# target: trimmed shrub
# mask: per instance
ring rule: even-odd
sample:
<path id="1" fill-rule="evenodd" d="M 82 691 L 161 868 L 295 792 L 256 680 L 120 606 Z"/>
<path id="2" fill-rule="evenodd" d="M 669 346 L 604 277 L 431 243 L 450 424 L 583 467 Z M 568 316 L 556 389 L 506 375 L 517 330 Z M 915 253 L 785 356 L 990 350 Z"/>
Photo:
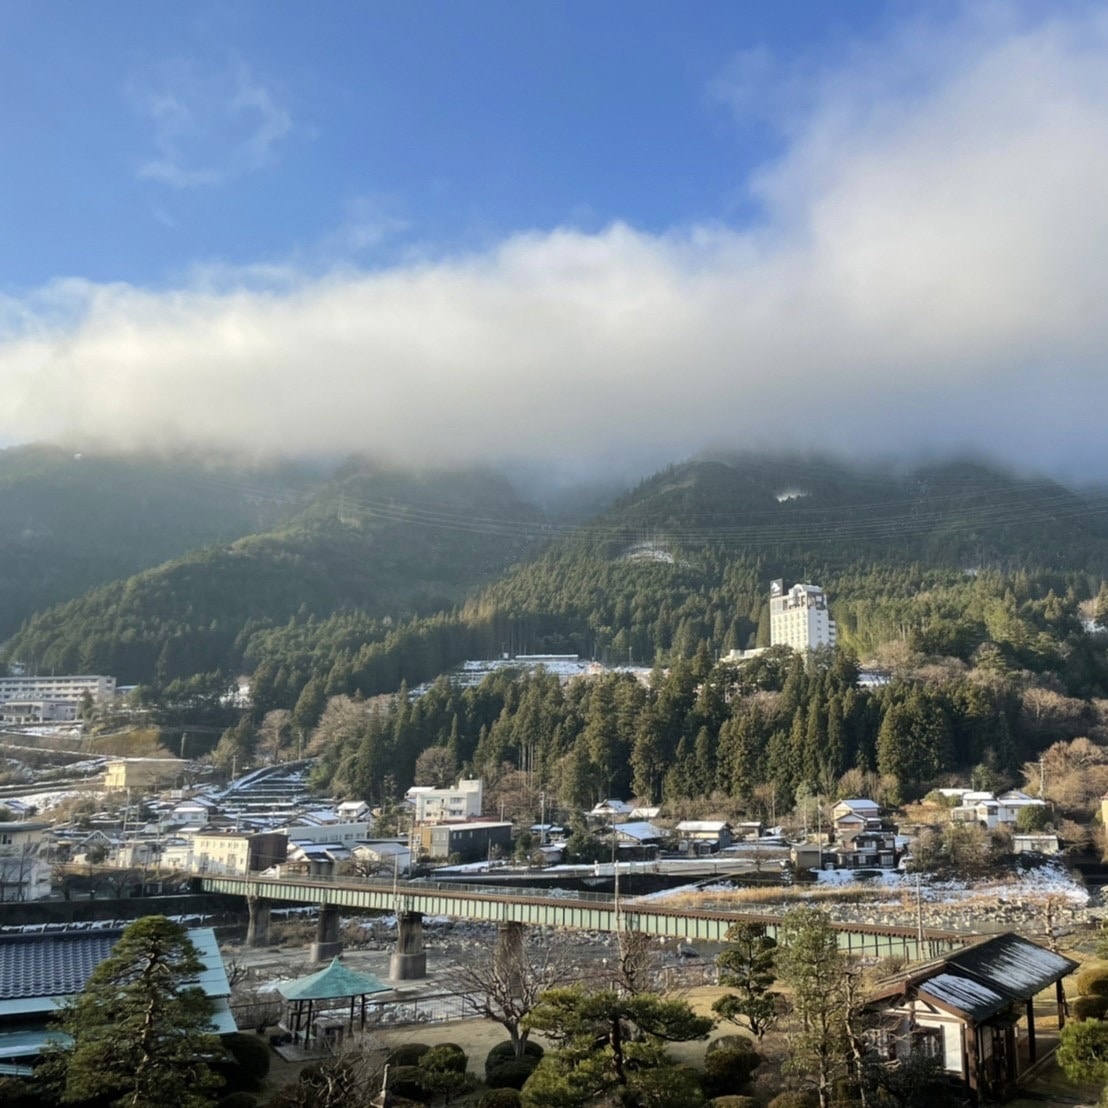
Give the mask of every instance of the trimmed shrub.
<path id="1" fill-rule="evenodd" d="M 714 1098 L 710 1102 L 712 1108 L 759 1108 L 757 1100 L 753 1097 L 745 1095 L 726 1095 Z"/>
<path id="2" fill-rule="evenodd" d="M 706 1054 L 702 1082 L 705 1093 L 710 1096 L 720 1096 L 740 1092 L 749 1081 L 754 1071 L 762 1062 L 762 1056 L 753 1051 L 732 1049 L 730 1050 L 718 1050 Z"/>
<path id="3" fill-rule="evenodd" d="M 57 1103 L 46 1091 L 32 1085 L 31 1080 L 13 1077 L 0 1077 L 0 1103 L 7 1108 L 49 1108 Z"/>
<path id="4" fill-rule="evenodd" d="M 1071 1004 L 1072 1017 L 1078 1020 L 1103 1019 L 1108 1015 L 1108 996 L 1092 995 L 1078 996 Z"/>
<path id="5" fill-rule="evenodd" d="M 259 1081 L 264 1079 L 269 1073 L 271 1062 L 270 1050 L 267 1042 L 255 1035 L 240 1032 L 225 1036 L 222 1040 L 224 1046 L 243 1070 L 251 1077 Z"/>
<path id="6" fill-rule="evenodd" d="M 425 1096 L 421 1072 L 418 1066 L 412 1065 L 400 1065 L 389 1070 L 389 1090 L 402 1097 L 421 1102 L 425 1101 Z"/>
<path id="7" fill-rule="evenodd" d="M 455 1043 L 444 1043 L 433 1047 L 421 1056 L 418 1064 L 420 1068 L 427 1068 L 450 1071 L 461 1074 L 466 1072 L 468 1064 L 468 1059 L 463 1049 Z"/>
<path id="8" fill-rule="evenodd" d="M 521 1089 L 539 1063 L 540 1059 L 530 1056 L 526 1056 L 522 1059 L 505 1061 L 490 1068 L 486 1068 L 486 1083 L 490 1089 L 509 1088 L 517 1090 Z"/>
<path id="9" fill-rule="evenodd" d="M 710 1041 L 706 1049 L 706 1055 L 710 1055 L 718 1051 L 743 1051 L 754 1052 L 756 1048 L 753 1039 L 747 1036 L 735 1034 L 729 1034 L 717 1038 Z"/>
<path id="10" fill-rule="evenodd" d="M 257 1108 L 258 1101 L 256 1097 L 248 1092 L 241 1091 L 232 1093 L 219 1099 L 217 1103 L 217 1108 Z"/>
<path id="11" fill-rule="evenodd" d="M 768 1108 L 818 1108 L 819 1100 L 817 1094 L 812 1091 L 788 1091 L 777 1095 L 769 1103 Z"/>
<path id="12" fill-rule="evenodd" d="M 477 1108 L 521 1108 L 521 1097 L 517 1090 L 510 1088 L 498 1088 L 489 1090 L 483 1093 L 477 1102 Z"/>
<path id="13" fill-rule="evenodd" d="M 424 1054 L 431 1050 L 431 1045 L 426 1043 L 414 1042 L 399 1045 L 390 1052 L 387 1062 L 390 1067 L 399 1067 L 416 1066 Z"/>
<path id="14" fill-rule="evenodd" d="M 1101 962 L 1087 965 L 1081 968 L 1076 977 L 1077 992 L 1081 996 L 1108 996 L 1108 964 Z"/>
<path id="15" fill-rule="evenodd" d="M 506 1040 L 493 1046 L 486 1057 L 485 1068 L 497 1065 L 504 1061 L 515 1061 L 515 1055 L 511 1041 Z M 538 1043 L 531 1040 L 526 1040 L 523 1045 L 523 1057 L 532 1057 L 537 1060 L 542 1058 L 544 1054 L 544 1048 Z"/>

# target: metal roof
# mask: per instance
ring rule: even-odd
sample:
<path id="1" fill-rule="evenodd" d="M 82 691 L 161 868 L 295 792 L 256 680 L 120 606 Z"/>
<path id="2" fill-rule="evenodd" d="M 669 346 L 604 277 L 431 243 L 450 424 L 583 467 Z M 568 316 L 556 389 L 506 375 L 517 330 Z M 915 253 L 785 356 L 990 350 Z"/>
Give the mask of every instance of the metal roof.
<path id="1" fill-rule="evenodd" d="M 1027 1000 L 1077 968 L 1077 963 L 1012 933 L 997 936 L 950 955 L 946 960 L 948 967 L 957 972 L 971 975 L 1002 990 L 1014 999 Z"/>
<path id="2" fill-rule="evenodd" d="M 342 965 L 337 956 L 327 967 L 315 973 L 288 983 L 278 985 L 278 991 L 287 1000 L 311 1000 L 345 998 L 389 990 L 375 975 L 358 972 Z"/>
<path id="3" fill-rule="evenodd" d="M 942 1006 L 952 1008 L 978 1022 L 1007 1007 L 1011 1002 L 1010 998 L 1002 995 L 980 982 L 970 978 L 948 973 L 943 973 L 929 979 L 919 986 L 919 995 L 939 1002 Z"/>
<path id="4" fill-rule="evenodd" d="M 874 999 L 905 995 L 914 987 L 919 995 L 979 1023 L 1012 1005 L 1024 1003 L 1077 968 L 1077 963 L 1013 933 L 1006 933 L 976 943 L 966 948 L 946 955 L 932 963 L 912 968 L 887 980 L 877 988 Z"/>

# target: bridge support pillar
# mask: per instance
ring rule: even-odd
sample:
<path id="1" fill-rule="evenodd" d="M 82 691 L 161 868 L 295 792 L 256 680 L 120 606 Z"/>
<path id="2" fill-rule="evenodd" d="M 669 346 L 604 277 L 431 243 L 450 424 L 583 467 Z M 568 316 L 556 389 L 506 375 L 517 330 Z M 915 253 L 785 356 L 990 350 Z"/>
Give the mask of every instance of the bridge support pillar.
<path id="1" fill-rule="evenodd" d="M 512 996 L 521 996 L 523 992 L 524 948 L 525 926 L 517 921 L 498 922 L 494 957 L 497 976 L 508 983 Z"/>
<path id="2" fill-rule="evenodd" d="M 321 907 L 318 919 L 316 940 L 311 946 L 311 962 L 327 962 L 342 953 L 342 943 L 339 937 L 340 913 L 338 906 L 329 905 Z"/>
<path id="3" fill-rule="evenodd" d="M 247 946 L 253 948 L 267 947 L 270 942 L 270 921 L 272 904 L 270 900 L 256 896 L 247 896 L 248 914 L 248 925 L 246 939 Z"/>
<path id="4" fill-rule="evenodd" d="M 421 912 L 398 912 L 398 934 L 396 951 L 390 956 L 390 978 L 397 981 L 419 979 L 426 977 L 426 954 L 423 943 L 423 916 Z"/>

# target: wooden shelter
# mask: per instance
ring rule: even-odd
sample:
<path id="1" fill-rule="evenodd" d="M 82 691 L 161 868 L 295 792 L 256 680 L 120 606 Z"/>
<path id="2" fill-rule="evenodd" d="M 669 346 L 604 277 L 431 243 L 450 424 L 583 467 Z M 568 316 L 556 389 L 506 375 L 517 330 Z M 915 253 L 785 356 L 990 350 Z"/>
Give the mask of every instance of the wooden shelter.
<path id="1" fill-rule="evenodd" d="M 360 1028 L 364 1029 L 366 1022 L 366 1002 L 369 995 L 390 990 L 376 976 L 356 971 L 342 965 L 339 958 L 335 957 L 328 966 L 312 974 L 278 986 L 278 991 L 289 1006 L 285 1027 L 298 1041 L 307 1044 L 312 1036 L 314 1024 L 322 1013 L 335 1011 L 340 1008 L 346 1011 L 348 1002 L 347 1030 L 353 1030 L 356 1017 L 360 1011 Z"/>
<path id="2" fill-rule="evenodd" d="M 1034 998 L 1053 986 L 1059 1028 L 1063 1025 L 1066 1011 L 1062 981 L 1078 964 L 1011 932 L 986 939 L 935 961 L 911 968 L 880 983 L 865 1005 L 873 1018 L 869 1038 L 891 1064 L 915 1051 L 938 1059 L 946 1073 L 961 1080 L 974 1103 L 1007 1099 L 1013 1092 L 1021 1074 L 1041 1056 L 1036 1036 Z"/>

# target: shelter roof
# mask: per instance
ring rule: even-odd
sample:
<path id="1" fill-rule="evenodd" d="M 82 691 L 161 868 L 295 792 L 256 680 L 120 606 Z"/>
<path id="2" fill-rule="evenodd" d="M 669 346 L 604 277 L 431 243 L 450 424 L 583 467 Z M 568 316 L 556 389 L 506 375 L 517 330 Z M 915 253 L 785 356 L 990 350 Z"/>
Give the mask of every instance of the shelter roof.
<path id="1" fill-rule="evenodd" d="M 374 975 L 356 971 L 342 965 L 336 956 L 328 966 L 312 974 L 278 986 L 279 993 L 287 1000 L 314 1000 L 350 997 L 385 991 L 389 989 Z"/>

